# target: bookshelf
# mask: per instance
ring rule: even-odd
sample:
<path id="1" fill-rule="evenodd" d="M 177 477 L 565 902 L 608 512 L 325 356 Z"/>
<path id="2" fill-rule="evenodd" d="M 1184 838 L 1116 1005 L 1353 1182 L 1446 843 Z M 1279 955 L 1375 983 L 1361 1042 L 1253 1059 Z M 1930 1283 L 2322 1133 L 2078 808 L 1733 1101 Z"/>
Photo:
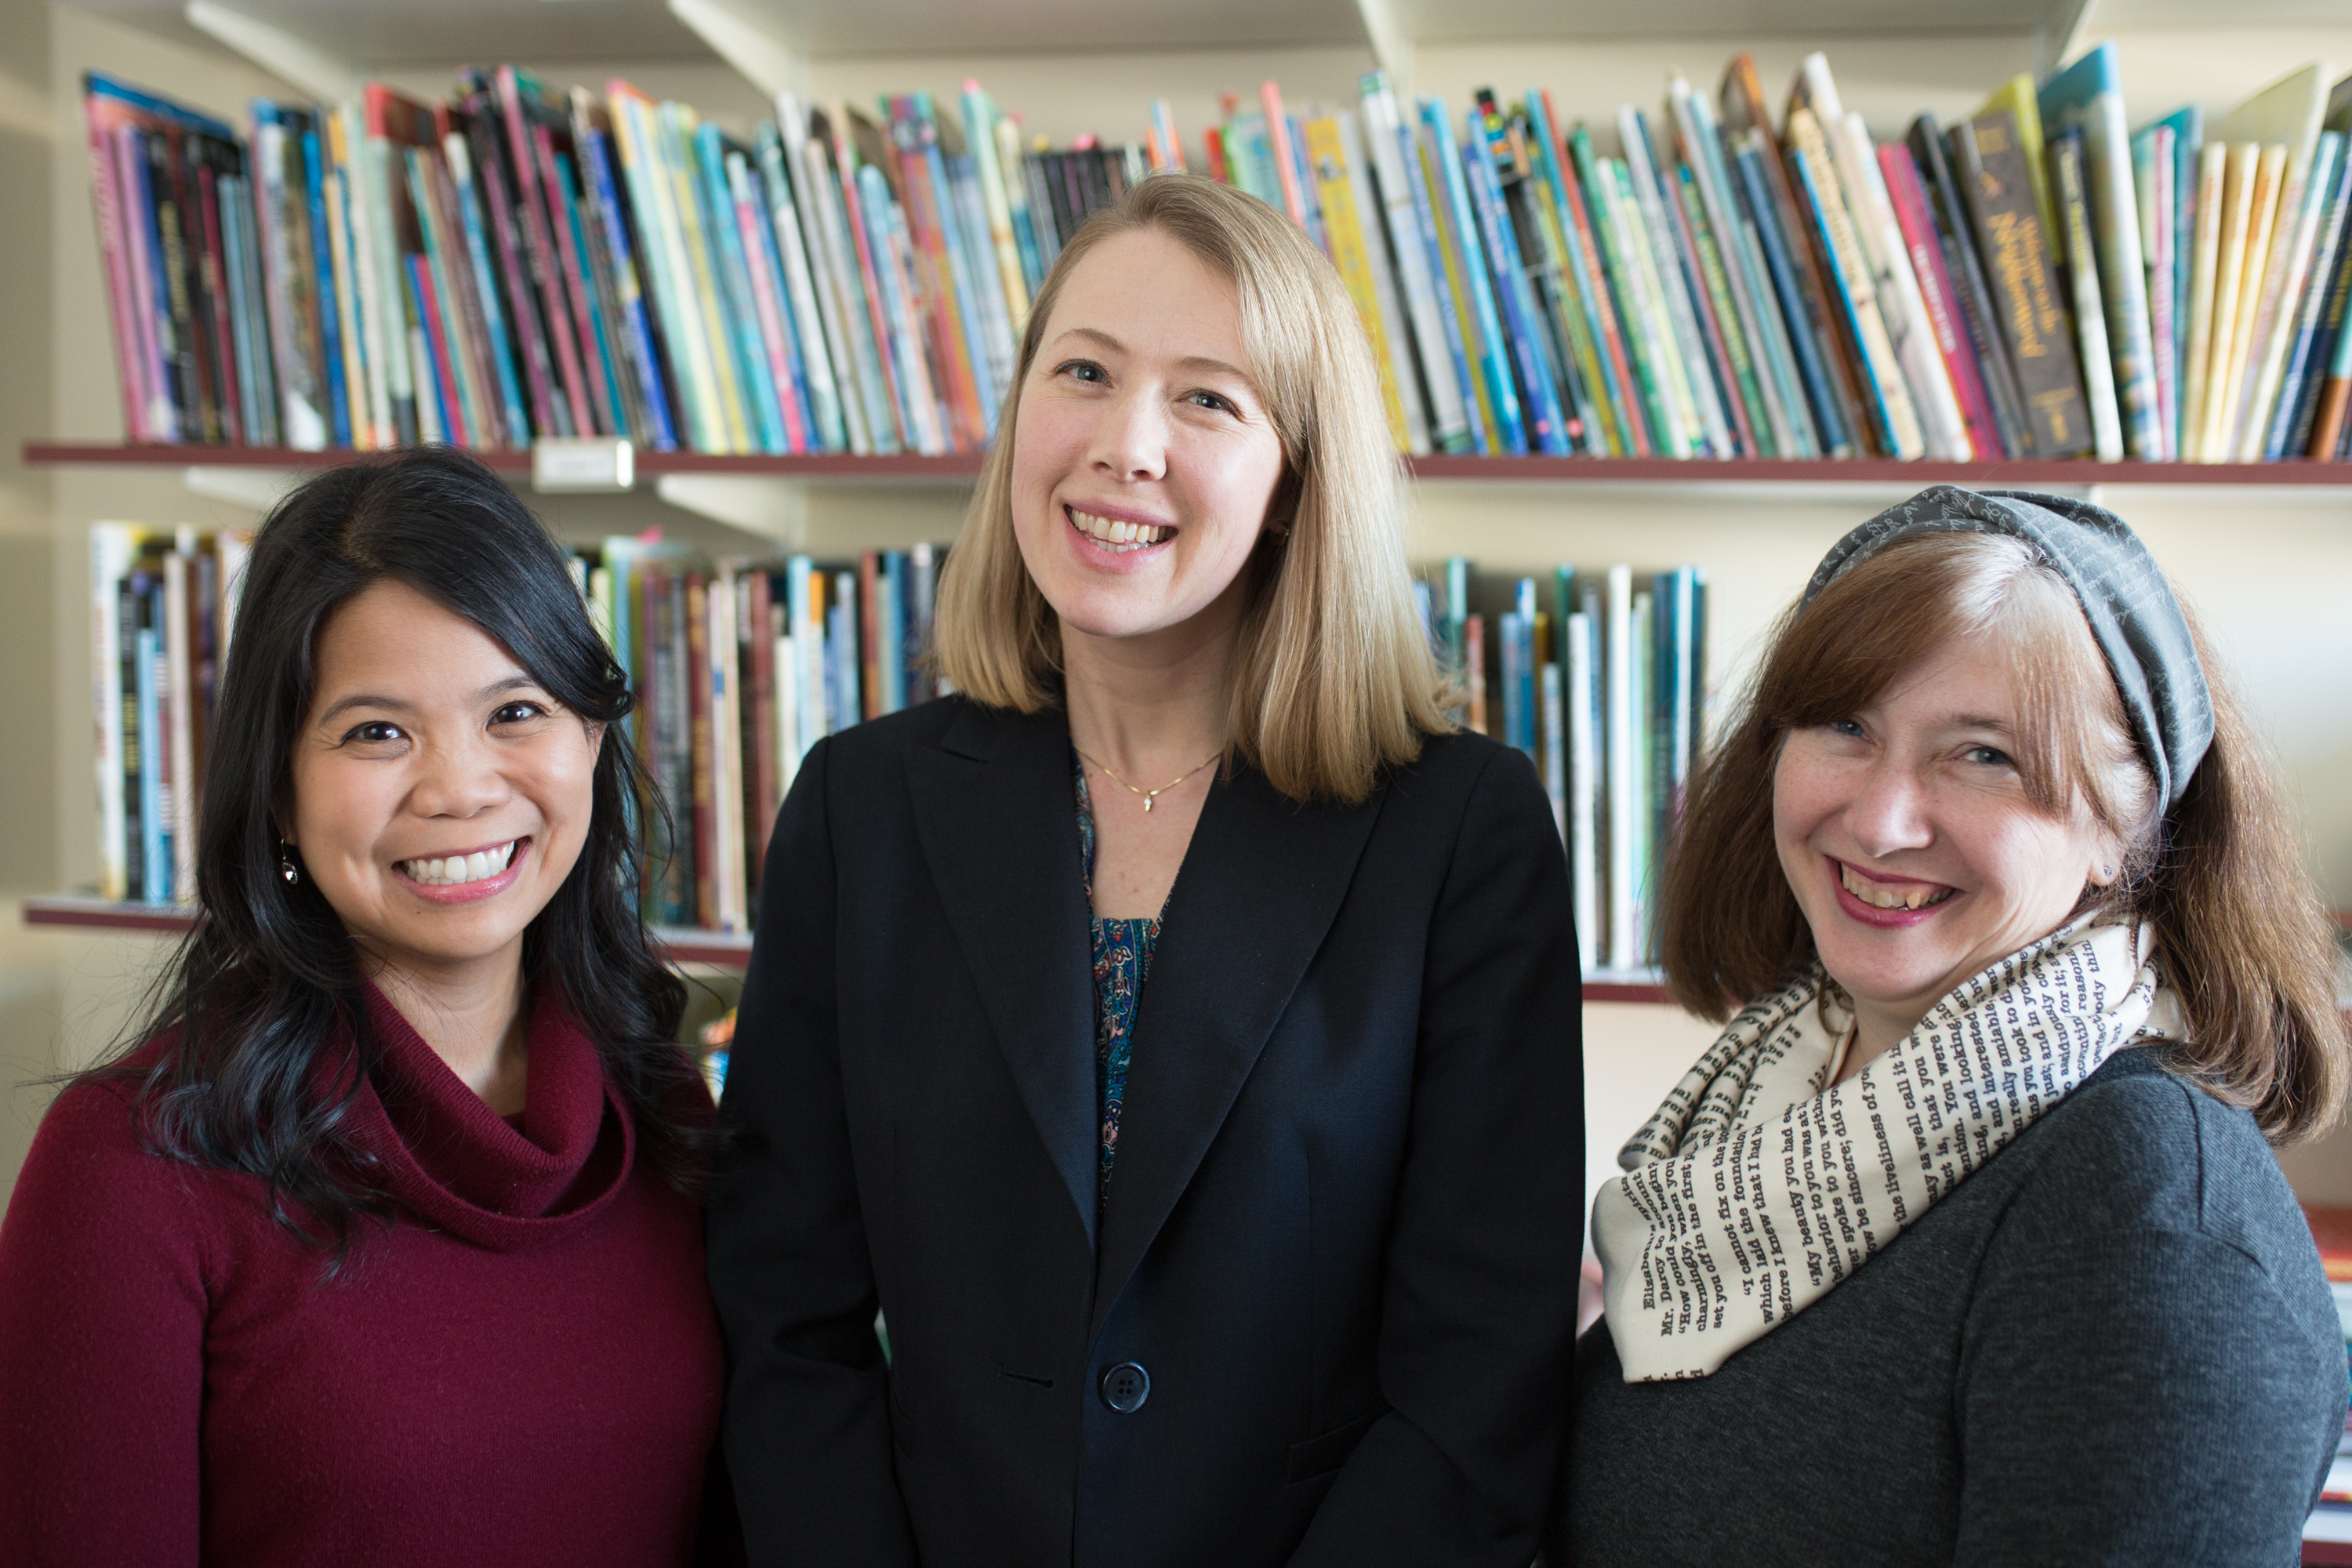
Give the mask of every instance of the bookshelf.
<path id="1" fill-rule="evenodd" d="M 922 89 L 950 101 L 968 74 L 1059 146 L 1079 134 L 1135 135 L 1149 100 L 1166 96 L 1188 141 L 1218 117 L 1218 94 L 1276 78 L 1290 101 L 1350 102 L 1359 73 L 1376 65 L 1459 107 L 1476 87 L 1549 86 L 1560 117 L 1605 126 L 1621 101 L 1654 107 L 1670 68 L 1707 92 L 1731 54 L 1751 48 L 1769 92 L 1782 92 L 1805 52 L 1828 49 L 1847 102 L 1884 136 L 1921 110 L 1963 117 L 2002 79 L 2066 60 L 2086 38 L 2117 36 L 2136 120 L 2188 100 L 2221 111 L 2297 61 L 2319 56 L 2352 68 L 2352 25 L 2313 0 L 2242 0 L 2221 20 L 2210 0 L 1662 0 L 1636 8 L 1584 0 L 1213 0 L 1177 8 L 1129 0 L 1041 0 L 982 7 L 933 0 L 427 0 L 397 7 L 294 0 L 89 0 L 51 12 L 52 422 L 22 457 L 49 485 L 53 509 L 49 723 L 57 888 L 92 883 L 86 524 L 102 517 L 249 527 L 280 479 L 332 459 L 320 453 L 123 446 L 89 205 L 79 75 L 89 68 L 158 85 L 234 122 L 251 96 L 338 95 L 368 76 L 429 98 L 460 61 L 519 60 L 555 85 L 624 77 L 744 132 L 782 86 L 817 100 Z M 1882 504 L 1936 481 L 2094 490 L 2142 530 L 2193 595 L 2274 737 L 2335 904 L 2352 904 L 2352 798 L 2335 786 L 2352 721 L 2352 684 L 2314 676 L 2352 665 L 2352 473 L 2343 465 L 1973 464 L 1429 458 L 1413 464 L 1415 559 L 1466 554 L 1497 577 L 1578 564 L 1702 563 L 1712 572 L 1714 675 L 1724 691 L 1828 544 Z M 740 551 L 743 530 L 833 554 L 952 537 L 978 458 L 710 457 L 638 451 L 636 487 L 623 494 L 534 498 L 560 536 L 581 541 L 655 525 Z M 1645 1114 L 1708 1036 L 1631 976 L 1588 989 L 1596 1150 Z M 28 903 L 26 919 L 69 942 L 110 942 L 174 913 L 45 898 Z M 2296 1183 L 2352 1201 L 2352 1146 L 2310 1152 Z M 671 951 L 712 970 L 740 963 L 741 938 L 676 936 Z M 96 982 L 68 981 L 68 1016 L 112 1018 Z M 527 485 L 528 454 L 489 454 L 493 466 Z"/>
<path id="2" fill-rule="evenodd" d="M 1700 491 L 1728 485 L 1785 487 L 1788 493 L 1839 485 L 1908 492 L 1937 482 L 1996 488 L 2078 488 L 2114 485 L 2281 487 L 2340 490 L 2352 497 L 2352 462 L 2292 461 L 2241 464 L 2002 460 L 1963 463 L 1874 458 L 1831 459 L 1490 457 L 1431 455 L 1404 459 L 1410 476 L 1425 484 L 1632 485 Z M 795 480 L 967 484 L 977 478 L 983 459 L 978 453 L 924 456 L 706 454 L 639 450 L 633 459 L 639 474 L 728 474 Z M 23 460 L 33 467 L 239 468 L 309 471 L 373 454 L 346 450 L 310 451 L 278 447 L 183 446 L 35 441 L 22 447 Z M 528 450 L 493 450 L 476 454 L 499 473 L 529 475 L 532 460 Z"/>

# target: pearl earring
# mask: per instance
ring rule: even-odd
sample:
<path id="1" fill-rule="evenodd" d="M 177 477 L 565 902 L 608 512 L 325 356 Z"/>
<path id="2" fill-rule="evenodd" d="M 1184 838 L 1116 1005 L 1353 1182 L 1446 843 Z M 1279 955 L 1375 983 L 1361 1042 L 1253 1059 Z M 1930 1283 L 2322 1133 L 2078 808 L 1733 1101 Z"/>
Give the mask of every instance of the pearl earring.
<path id="1" fill-rule="evenodd" d="M 300 880 L 300 873 L 292 858 L 290 847 L 281 839 L 280 849 L 280 874 L 283 880 L 290 887 Z"/>

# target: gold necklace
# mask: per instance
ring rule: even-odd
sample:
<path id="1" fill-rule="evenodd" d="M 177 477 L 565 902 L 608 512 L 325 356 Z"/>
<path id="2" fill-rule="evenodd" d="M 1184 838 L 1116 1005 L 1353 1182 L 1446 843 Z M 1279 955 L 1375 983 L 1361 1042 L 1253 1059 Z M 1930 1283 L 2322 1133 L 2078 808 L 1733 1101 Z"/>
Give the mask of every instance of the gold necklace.
<path id="1" fill-rule="evenodd" d="M 1125 780 L 1098 760 L 1072 745 L 1081 757 L 1114 782 L 1131 792 L 1143 797 L 1145 813 L 1149 813 L 1157 795 L 1175 787 L 1223 756 L 1223 749 L 1158 789 L 1145 790 Z"/>

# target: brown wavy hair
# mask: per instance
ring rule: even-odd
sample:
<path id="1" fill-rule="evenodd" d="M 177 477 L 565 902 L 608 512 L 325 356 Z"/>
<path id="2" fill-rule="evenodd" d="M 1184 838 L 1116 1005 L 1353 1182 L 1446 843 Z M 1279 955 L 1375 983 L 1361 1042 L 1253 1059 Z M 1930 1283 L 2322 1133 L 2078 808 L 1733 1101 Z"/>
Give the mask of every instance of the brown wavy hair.
<path id="1" fill-rule="evenodd" d="M 1951 637 L 1994 634 L 2013 655 L 2020 719 L 2017 753 L 2028 799 L 2042 811 L 2063 816 L 2078 799 L 2127 846 L 2121 873 L 2110 888 L 2087 887 L 2076 913 L 2100 909 L 2151 926 L 2168 982 L 2180 994 L 2190 1037 L 2168 1055 L 2171 1066 L 2226 1101 L 2248 1108 L 2273 1144 L 2291 1142 L 2326 1128 L 2341 1110 L 2352 1047 L 2335 994 L 2336 933 L 2278 795 L 2272 766 L 2192 616 L 2189 624 L 2213 696 L 2214 739 L 2168 816 L 2157 810 L 2152 777 L 2130 738 L 2116 686 L 2068 584 L 2020 540 L 1962 532 L 1903 538 L 1864 560 L 1778 622 L 1756 679 L 1718 747 L 1699 771 L 1660 887 L 1659 948 L 1670 989 L 1689 1012 L 1718 1020 L 1811 968 L 1818 960 L 1811 932 L 1780 863 L 1773 828 L 1773 777 L 1789 732 L 1853 716 Z"/>

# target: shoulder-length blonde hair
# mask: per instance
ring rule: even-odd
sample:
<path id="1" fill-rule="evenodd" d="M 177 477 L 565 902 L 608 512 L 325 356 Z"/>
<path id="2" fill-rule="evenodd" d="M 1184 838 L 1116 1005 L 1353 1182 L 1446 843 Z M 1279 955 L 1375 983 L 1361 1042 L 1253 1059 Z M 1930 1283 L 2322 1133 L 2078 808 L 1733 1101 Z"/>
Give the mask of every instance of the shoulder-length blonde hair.
<path id="1" fill-rule="evenodd" d="M 1285 468 L 1273 501 L 1289 529 L 1263 535 L 1247 565 L 1249 593 L 1234 648 L 1227 745 L 1293 799 L 1363 800 L 1385 769 L 1416 758 L 1423 735 L 1451 729 L 1442 709 L 1446 689 L 1413 601 L 1403 533 L 1402 465 L 1391 442 L 1368 336 L 1336 271 L 1302 231 L 1265 204 L 1200 176 L 1160 174 L 1140 183 L 1115 207 L 1092 217 L 1063 250 L 1033 306 L 995 440 L 939 587 L 933 657 L 938 672 L 961 691 L 987 705 L 1032 713 L 1061 700 L 1059 625 L 1021 558 L 1012 515 L 1012 473 L 1023 390 L 1066 280 L 1096 246 L 1118 235 L 1148 228 L 1169 236 L 1235 289 L 1248 367 L 1282 444 Z"/>
<path id="2" fill-rule="evenodd" d="M 2336 937 L 2262 751 L 2193 616 L 2189 627 L 2212 692 L 2215 735 L 2168 819 L 2158 808 L 2153 778 L 2130 736 L 2116 685 L 2069 584 L 2018 539 L 1958 532 L 1902 538 L 1864 560 L 1778 624 L 1743 710 L 1697 780 L 1661 888 L 1660 952 L 1670 987 L 1687 1010 L 1716 1019 L 1792 979 L 1817 961 L 1811 932 L 1780 862 L 1773 822 L 1774 773 L 1790 731 L 1853 716 L 1947 639 L 1991 632 L 2013 658 L 2020 722 L 2016 751 L 2027 798 L 2039 810 L 2063 816 L 2078 800 L 2126 846 L 2122 871 L 2109 889 L 2087 889 L 2077 913 L 2095 909 L 2147 922 L 2188 1018 L 2189 1040 L 2170 1052 L 2172 1064 L 2223 1100 L 2249 1108 L 2274 1144 L 2300 1139 L 2332 1123 L 2344 1099 L 2352 1048 L 2335 998 Z"/>

